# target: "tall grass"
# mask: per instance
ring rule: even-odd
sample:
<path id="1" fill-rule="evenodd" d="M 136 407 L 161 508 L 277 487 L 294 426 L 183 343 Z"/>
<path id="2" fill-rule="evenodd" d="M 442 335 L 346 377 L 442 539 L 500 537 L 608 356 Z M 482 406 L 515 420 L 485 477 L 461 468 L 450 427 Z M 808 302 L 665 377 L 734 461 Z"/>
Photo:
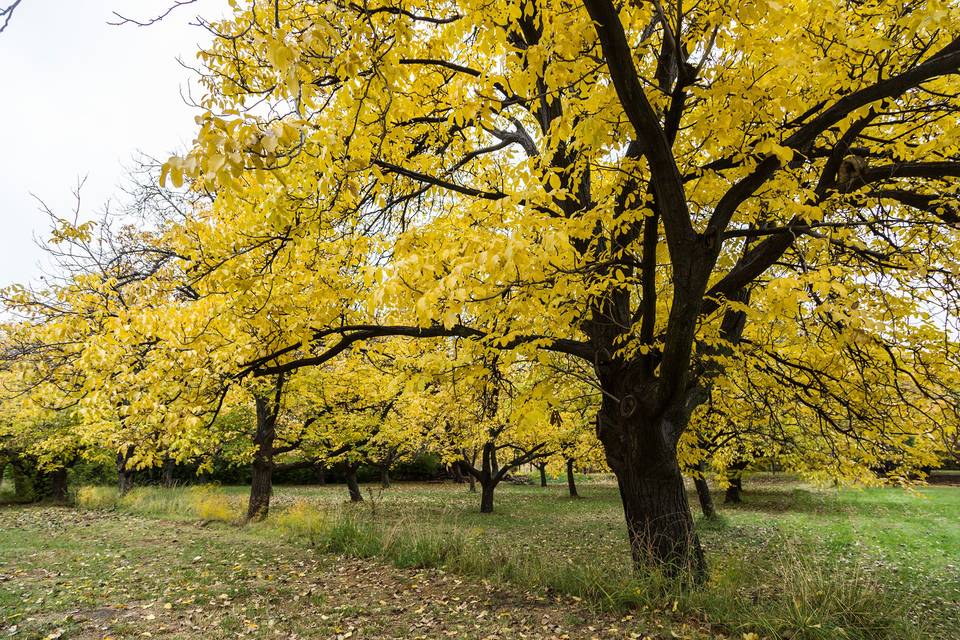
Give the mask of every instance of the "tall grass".
<path id="1" fill-rule="evenodd" d="M 228 522 L 238 522 L 242 516 L 241 504 L 214 487 L 203 486 L 163 489 L 152 487 L 138 487 L 121 496 L 116 488 L 100 486 L 84 486 L 77 489 L 76 500 L 77 506 L 84 509 L 105 510 L 116 509 L 148 516 L 168 518 Z"/>

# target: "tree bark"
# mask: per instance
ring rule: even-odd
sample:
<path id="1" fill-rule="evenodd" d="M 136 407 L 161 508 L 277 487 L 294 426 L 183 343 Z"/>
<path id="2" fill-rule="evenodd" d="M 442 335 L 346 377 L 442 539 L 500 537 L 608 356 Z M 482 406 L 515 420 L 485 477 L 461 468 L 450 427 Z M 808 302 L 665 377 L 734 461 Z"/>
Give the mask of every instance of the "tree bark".
<path id="1" fill-rule="evenodd" d="M 318 464 L 316 468 L 316 478 L 317 484 L 322 486 L 326 484 L 326 468 L 323 464 Z"/>
<path id="2" fill-rule="evenodd" d="M 534 465 L 538 468 L 540 477 L 540 487 L 548 487 L 546 472 L 545 470 L 547 465 L 543 464 Z"/>
<path id="3" fill-rule="evenodd" d="M 708 484 L 705 475 L 705 465 L 701 462 L 697 467 L 694 477 L 694 481 L 702 513 L 706 518 L 711 519 L 716 518 L 716 513 Z"/>
<path id="4" fill-rule="evenodd" d="M 459 462 L 456 462 L 450 465 L 451 472 L 455 483 L 461 484 L 465 483 L 464 475 L 462 471 L 461 466 Z"/>
<path id="5" fill-rule="evenodd" d="M 53 500 L 60 503 L 64 503 L 68 502 L 68 472 L 66 467 L 62 467 L 49 473 L 50 485 L 50 495 Z"/>
<path id="6" fill-rule="evenodd" d="M 272 477 L 274 469 L 274 452 L 276 409 L 272 407 L 269 398 L 258 396 L 255 399 L 257 425 L 254 440 L 256 448 L 252 465 L 251 486 L 246 517 L 246 521 L 260 521 L 268 517 L 272 492 Z"/>
<path id="7" fill-rule="evenodd" d="M 385 488 L 390 488 L 391 484 L 389 473 L 389 465 L 384 464 L 380 466 L 381 483 L 381 487 L 387 489 Z"/>
<path id="8" fill-rule="evenodd" d="M 346 465 L 345 477 L 351 502 L 362 502 L 363 498 L 361 490 L 358 482 L 356 473 L 359 465 L 351 464 Z"/>
<path id="9" fill-rule="evenodd" d="M 728 486 L 725 493 L 724 504 L 736 504 L 741 503 L 742 483 L 742 472 L 746 467 L 746 463 L 737 461 L 733 464 L 728 471 Z"/>
<path id="10" fill-rule="evenodd" d="M 163 488 L 173 488 L 175 483 L 174 472 L 175 462 L 170 458 L 165 458 L 163 463 L 161 481 Z"/>
<path id="11" fill-rule="evenodd" d="M 494 491 L 497 483 L 496 458 L 496 447 L 494 442 L 490 441 L 484 445 L 482 453 L 482 458 L 479 482 L 481 486 L 481 496 L 480 513 L 493 513 L 494 509 Z"/>
<path id="12" fill-rule="evenodd" d="M 676 453 L 678 424 L 690 417 L 685 407 L 646 417 L 638 400 L 622 390 L 611 397 L 629 397 L 629 402 L 605 399 L 598 417 L 598 432 L 609 465 L 617 478 L 634 562 L 637 567 L 654 567 L 672 576 L 689 577 L 701 582 L 706 576 L 706 561 L 694 526 Z"/>
<path id="13" fill-rule="evenodd" d="M 129 492 L 134 487 L 134 471 L 128 468 L 128 463 L 133 454 L 134 448 L 131 446 L 124 452 L 118 452 L 116 461 L 118 488 L 120 495 L 122 496 Z"/>
<path id="14" fill-rule="evenodd" d="M 575 481 L 574 470 L 574 462 L 572 458 L 567 458 L 566 463 L 567 485 L 568 483 L 569 496 L 575 498 L 579 497 Z"/>

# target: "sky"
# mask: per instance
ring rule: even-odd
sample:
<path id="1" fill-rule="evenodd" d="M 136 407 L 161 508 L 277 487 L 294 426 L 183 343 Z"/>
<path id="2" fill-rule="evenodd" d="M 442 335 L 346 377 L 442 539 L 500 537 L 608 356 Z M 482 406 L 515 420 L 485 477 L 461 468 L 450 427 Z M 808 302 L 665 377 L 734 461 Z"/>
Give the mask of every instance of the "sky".
<path id="1" fill-rule="evenodd" d="M 205 29 L 188 24 L 199 14 L 212 19 L 223 13 L 224 0 L 203 0 L 178 8 L 161 22 L 149 27 L 109 26 L 114 9 L 137 20 L 162 14 L 173 0 L 22 0 L 0 39 L 0 273 L 0 286 L 37 280 L 42 274 L 43 253 L 35 241 L 48 237 L 49 219 L 39 206 L 38 197 L 60 215 L 71 214 L 75 206 L 73 193 L 80 179 L 87 178 L 81 193 L 81 219 L 91 219 L 110 201 L 112 208 L 123 203 L 122 185 L 135 156 L 141 151 L 162 159 L 188 146 L 194 135 L 196 111 L 181 97 L 190 87 L 197 96 L 195 75 L 176 60 L 193 63 L 197 49 L 210 41 Z"/>

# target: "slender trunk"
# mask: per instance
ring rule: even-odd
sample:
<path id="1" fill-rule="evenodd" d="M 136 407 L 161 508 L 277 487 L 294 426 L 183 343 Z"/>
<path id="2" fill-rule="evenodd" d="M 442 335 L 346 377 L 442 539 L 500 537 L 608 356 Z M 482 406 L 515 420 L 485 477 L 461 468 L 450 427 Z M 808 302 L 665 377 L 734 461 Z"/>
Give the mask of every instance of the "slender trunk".
<path id="1" fill-rule="evenodd" d="M 316 468 L 316 480 L 318 485 L 326 485 L 326 469 L 324 465 L 318 464 Z"/>
<path id="2" fill-rule="evenodd" d="M 272 477 L 274 469 L 274 441 L 276 436 L 275 425 L 276 412 L 271 408 L 269 399 L 262 397 L 255 397 L 257 424 L 254 442 L 256 448 L 252 465 L 251 486 L 246 517 L 247 521 L 262 521 L 268 516 L 272 492 Z"/>
<path id="3" fill-rule="evenodd" d="M 462 471 L 461 466 L 459 462 L 456 462 L 451 465 L 451 472 L 453 476 L 454 482 L 458 484 L 462 484 L 465 482 L 464 475 Z"/>
<path id="4" fill-rule="evenodd" d="M 350 500 L 352 502 L 362 502 L 363 498 L 361 490 L 358 482 L 356 473 L 359 465 L 355 465 L 351 464 L 346 466 L 346 470 L 345 474 Z"/>
<path id="5" fill-rule="evenodd" d="M 705 475 L 705 466 L 702 462 L 698 464 L 694 477 L 694 481 L 702 513 L 706 518 L 711 519 L 716 518 L 716 513 L 708 484 Z"/>
<path id="6" fill-rule="evenodd" d="M 728 486 L 725 493 L 724 504 L 736 504 L 741 502 L 742 482 L 742 475 L 743 471 L 746 467 L 746 463 L 737 461 L 733 464 L 728 471 Z"/>
<path id="7" fill-rule="evenodd" d="M 389 464 L 384 464 L 380 466 L 381 484 L 381 488 L 390 488 L 391 484 L 389 473 Z"/>
<path id="8" fill-rule="evenodd" d="M 536 465 L 539 471 L 540 479 L 540 487 L 548 487 L 547 481 L 546 470 L 546 464 L 540 464 Z"/>
<path id="9" fill-rule="evenodd" d="M 490 456 L 491 468 L 494 475 L 498 473 L 500 469 L 497 456 L 497 450 L 494 445 L 491 450 Z"/>
<path id="10" fill-rule="evenodd" d="M 469 483 L 469 492 L 476 493 L 476 481 L 473 475 L 468 473 L 467 475 L 467 479 Z"/>
<path id="11" fill-rule="evenodd" d="M 123 452 L 118 452 L 116 460 L 116 465 L 118 477 L 118 489 L 121 496 L 129 492 L 134 487 L 134 472 L 128 467 L 128 463 L 133 454 L 134 447 L 130 446 Z"/>
<path id="12" fill-rule="evenodd" d="M 163 487 L 168 489 L 173 487 L 175 483 L 174 476 L 174 470 L 175 464 L 172 458 L 165 458 L 163 463 L 161 483 Z"/>
<path id="13" fill-rule="evenodd" d="M 574 463 L 573 459 L 569 458 L 566 461 L 567 485 L 568 483 L 569 496 L 575 498 L 579 497 L 575 481 L 574 472 Z"/>
<path id="14" fill-rule="evenodd" d="M 489 442 L 484 445 L 482 455 L 482 464 L 480 476 L 481 496 L 480 513 L 492 513 L 494 509 L 494 490 L 497 482 L 496 478 L 495 461 L 496 448 L 493 442 Z"/>

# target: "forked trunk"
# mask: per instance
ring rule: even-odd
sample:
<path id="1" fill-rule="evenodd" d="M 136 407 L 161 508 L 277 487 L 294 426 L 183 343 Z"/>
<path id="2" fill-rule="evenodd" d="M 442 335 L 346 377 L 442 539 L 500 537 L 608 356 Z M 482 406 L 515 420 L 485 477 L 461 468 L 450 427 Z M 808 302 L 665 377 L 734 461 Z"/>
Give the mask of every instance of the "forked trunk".
<path id="1" fill-rule="evenodd" d="M 450 467 L 454 482 L 458 484 L 462 484 L 465 482 L 464 475 L 462 471 L 460 463 L 457 462 L 450 465 Z"/>
<path id="2" fill-rule="evenodd" d="M 573 459 L 566 459 L 566 471 L 569 496 L 575 498 L 579 497 L 575 481 L 574 472 L 574 463 Z"/>
<path id="3" fill-rule="evenodd" d="M 705 474 L 705 465 L 701 462 L 697 467 L 694 477 L 694 481 L 702 513 L 707 518 L 711 519 L 716 517 L 716 512 L 714 507 L 712 498 Z"/>
<path id="4" fill-rule="evenodd" d="M 353 465 L 347 465 L 345 474 L 350 500 L 352 502 L 362 502 L 363 498 L 357 477 L 357 466 Z"/>

